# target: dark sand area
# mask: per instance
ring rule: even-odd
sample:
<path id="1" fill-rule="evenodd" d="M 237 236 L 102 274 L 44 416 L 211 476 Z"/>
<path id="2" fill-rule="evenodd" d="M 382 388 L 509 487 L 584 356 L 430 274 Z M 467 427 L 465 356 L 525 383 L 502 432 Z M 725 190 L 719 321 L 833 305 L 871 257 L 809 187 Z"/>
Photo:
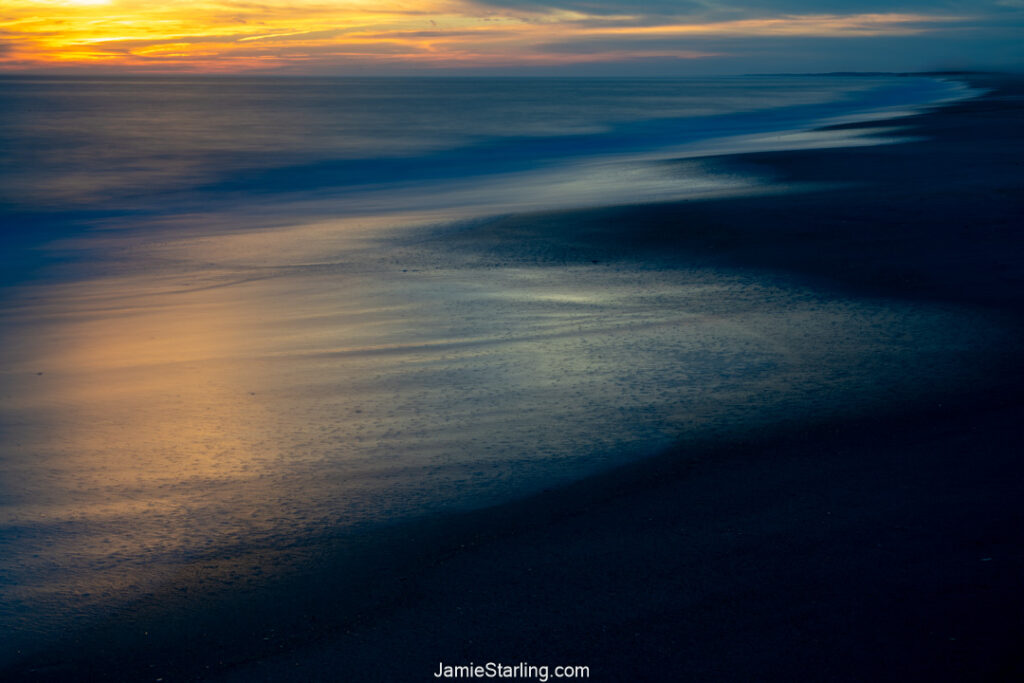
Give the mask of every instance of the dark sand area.
<path id="1" fill-rule="evenodd" d="M 145 605 L 130 606 L 107 625 L 73 635 L 59 653 L 40 653 L 2 673 L 8 680 L 432 680 L 439 663 L 580 664 L 591 667 L 590 680 L 799 681 L 992 681 L 1024 679 L 1024 391 L 1020 388 L 1021 348 L 1005 348 L 994 362 L 1002 371 L 926 404 L 893 406 L 891 413 L 825 424 L 790 421 L 755 439 L 684 443 L 670 452 L 531 498 L 485 510 L 393 526 L 367 539 L 309 545 L 304 566 L 279 581 L 204 597 L 210 573 L 200 567 Z M 438 238 L 438 246 L 497 263 L 645 261 L 654 266 L 721 264 L 780 274 L 821 289 L 982 309 L 1018 327 L 1024 312 L 1024 78 L 976 76 L 972 84 L 995 89 L 990 95 L 875 127 L 899 126 L 918 140 L 896 145 L 751 154 L 710 162 L 766 174 L 783 183 L 825 182 L 842 184 L 822 191 L 501 218 Z"/>

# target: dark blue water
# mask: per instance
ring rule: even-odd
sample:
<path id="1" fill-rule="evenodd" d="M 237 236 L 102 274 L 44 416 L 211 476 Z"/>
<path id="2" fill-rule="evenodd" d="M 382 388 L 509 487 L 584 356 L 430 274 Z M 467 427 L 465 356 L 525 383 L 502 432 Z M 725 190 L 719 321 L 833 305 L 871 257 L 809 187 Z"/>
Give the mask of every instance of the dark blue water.
<path id="1" fill-rule="evenodd" d="M 239 196 L 313 192 L 344 196 L 366 187 L 479 176 L 548 166 L 576 158 L 641 152 L 726 136 L 796 129 L 835 117 L 909 107 L 955 95 L 961 86 L 927 78 L 865 77 L 758 77 L 706 79 L 314 79 L 238 78 L 0 79 L 0 208 L 7 216 L 80 212 L 173 211 L 239 200 Z M 6 231 L 25 229 L 15 221 Z"/>

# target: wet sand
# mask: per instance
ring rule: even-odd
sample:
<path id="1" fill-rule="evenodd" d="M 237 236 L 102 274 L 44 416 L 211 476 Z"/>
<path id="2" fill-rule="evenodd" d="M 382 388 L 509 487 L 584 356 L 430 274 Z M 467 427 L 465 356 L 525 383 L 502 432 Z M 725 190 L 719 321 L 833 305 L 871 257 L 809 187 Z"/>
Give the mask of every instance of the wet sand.
<path id="1" fill-rule="evenodd" d="M 495 268 L 640 265 L 655 270 L 726 266 L 885 306 L 917 305 L 968 311 L 998 324 L 1010 341 L 994 344 L 985 363 L 961 371 L 955 356 L 937 356 L 934 372 L 957 380 L 922 395 L 879 396 L 875 409 L 804 416 L 798 411 L 752 430 L 703 434 L 655 457 L 499 507 L 390 525 L 364 538 L 311 542 L 282 579 L 206 596 L 219 569 L 200 564 L 179 573 L 166 590 L 81 633 L 73 633 L 58 652 L 40 653 L 4 672 L 14 680 L 428 680 L 440 663 L 579 664 L 591 666 L 591 680 L 1011 680 L 1024 674 L 1024 542 L 1024 465 L 1021 461 L 1020 329 L 1024 278 L 1019 217 L 1024 214 L 1021 122 L 1024 88 L 1020 79 L 976 77 L 976 84 L 998 88 L 992 95 L 893 123 L 920 140 L 899 145 L 743 155 L 709 163 L 769 175 L 781 183 L 835 182 L 832 190 L 509 217 L 425 237 L 406 258 L 432 250 Z"/>

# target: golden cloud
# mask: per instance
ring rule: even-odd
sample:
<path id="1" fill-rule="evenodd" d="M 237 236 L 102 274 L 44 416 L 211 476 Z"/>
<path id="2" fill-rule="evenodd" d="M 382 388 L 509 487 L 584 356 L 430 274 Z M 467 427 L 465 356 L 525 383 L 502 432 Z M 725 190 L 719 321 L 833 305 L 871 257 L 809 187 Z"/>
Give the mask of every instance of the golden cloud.
<path id="1" fill-rule="evenodd" d="M 666 57 L 692 59 L 715 55 L 697 43 L 658 48 L 636 48 L 637 41 L 696 38 L 712 36 L 829 36 L 904 35 L 932 31 L 959 19 L 916 14 L 802 15 L 714 22 L 686 21 L 643 25 L 640 18 L 540 9 L 532 11 L 486 8 L 464 0 L 399 0 L 389 3 L 355 0 L 339 3 L 212 0 L 204 3 L 142 0 L 9 0 L 0 14 L 0 32 L 8 48 L 0 56 L 0 67 L 6 70 L 98 64 L 130 70 L 224 71 L 273 70 L 301 64 L 332 65 L 387 63 L 450 65 L 536 64 Z M 550 50 L 549 45 L 608 39 L 608 49 L 575 54 L 570 50 Z M 621 46 L 622 40 L 632 40 L 630 50 Z"/>

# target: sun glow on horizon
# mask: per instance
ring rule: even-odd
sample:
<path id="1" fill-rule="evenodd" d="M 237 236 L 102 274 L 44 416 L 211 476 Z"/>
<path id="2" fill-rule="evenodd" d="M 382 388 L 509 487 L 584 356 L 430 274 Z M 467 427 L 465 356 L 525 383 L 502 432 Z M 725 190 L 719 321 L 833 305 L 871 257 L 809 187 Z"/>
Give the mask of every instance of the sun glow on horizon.
<path id="1" fill-rule="evenodd" d="M 714 21 L 689 17 L 658 18 L 616 14 L 593 14 L 531 5 L 529 9 L 505 9 L 464 0 L 400 0 L 390 3 L 351 0 L 336 5 L 311 2 L 213 0 L 201 4 L 147 0 L 11 0 L 0 13 L 0 71 L 82 67 L 133 72 L 324 72 L 335 68 L 349 73 L 391 67 L 436 68 L 571 64 L 667 58 L 699 59 L 726 54 L 700 41 L 709 37 L 796 37 L 896 36 L 941 30 L 963 18 L 902 13 L 791 15 Z"/>

